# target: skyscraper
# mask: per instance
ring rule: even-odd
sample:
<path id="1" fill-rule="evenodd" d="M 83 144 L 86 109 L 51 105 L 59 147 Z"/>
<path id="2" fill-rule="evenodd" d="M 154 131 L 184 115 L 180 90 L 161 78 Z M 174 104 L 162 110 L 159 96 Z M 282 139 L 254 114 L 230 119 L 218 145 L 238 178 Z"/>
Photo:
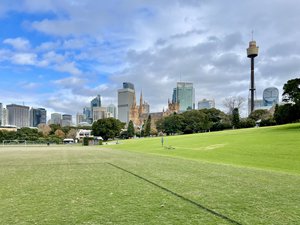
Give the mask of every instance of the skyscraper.
<path id="1" fill-rule="evenodd" d="M 195 92 L 193 87 L 193 83 L 185 82 L 177 82 L 177 86 L 175 89 L 174 87 L 172 101 L 179 103 L 180 109 L 180 111 L 184 112 L 183 111 L 195 109 Z"/>
<path id="2" fill-rule="evenodd" d="M 85 115 L 81 113 L 77 113 L 76 116 L 76 124 L 79 125 L 81 123 L 86 122 L 84 116 Z"/>
<path id="3" fill-rule="evenodd" d="M 68 114 L 63 114 L 62 117 L 62 124 L 61 122 L 62 127 L 68 126 L 72 126 L 72 115 Z"/>
<path id="4" fill-rule="evenodd" d="M 98 95 L 91 101 L 91 118 L 93 118 L 93 108 L 96 107 L 101 107 L 101 97 L 102 96 Z"/>
<path id="5" fill-rule="evenodd" d="M 21 128 L 24 127 L 29 127 L 29 107 L 27 106 L 12 104 L 11 105 L 7 105 L 8 119 L 8 124 L 10 125 L 14 125 Z"/>
<path id="6" fill-rule="evenodd" d="M 92 124 L 93 120 L 92 122 L 91 108 L 89 107 L 85 107 L 83 108 L 84 122 L 86 122 Z"/>
<path id="7" fill-rule="evenodd" d="M 60 113 L 52 113 L 51 115 L 50 124 L 62 125 L 61 124 L 61 120 L 62 122 L 61 115 Z"/>
<path id="8" fill-rule="evenodd" d="M 2 113 L 2 125 L 4 126 L 8 125 L 8 116 L 7 109 L 5 108 L 3 108 Z"/>
<path id="9" fill-rule="evenodd" d="M 135 91 L 133 83 L 125 82 L 123 84 L 123 88 L 118 90 L 118 119 L 123 122 L 128 123 L 129 121 L 129 117 L 130 109 L 133 103 L 134 103 L 135 95 Z"/>
<path id="10" fill-rule="evenodd" d="M 94 107 L 93 110 L 93 121 L 97 121 L 97 120 L 106 118 L 110 117 L 110 113 L 107 113 L 107 108 L 105 107 Z"/>
<path id="11" fill-rule="evenodd" d="M 117 110 L 115 105 L 113 104 L 111 104 L 107 106 L 107 112 L 112 113 L 110 114 L 114 117 L 112 118 L 117 118 Z"/>
<path id="12" fill-rule="evenodd" d="M 263 92 L 263 105 L 266 106 L 271 106 L 275 105 L 279 103 L 279 90 L 275 87 L 268 87 L 270 88 L 266 88 Z"/>
<path id="13" fill-rule="evenodd" d="M 46 124 L 47 116 L 47 111 L 43 108 L 31 108 L 30 111 L 30 126 L 32 127 L 36 127 L 40 124 Z"/>
<path id="14" fill-rule="evenodd" d="M 174 88 L 173 90 L 172 99 L 172 103 L 177 103 L 177 88 Z"/>
<path id="15" fill-rule="evenodd" d="M 3 106 L 1 102 L 0 104 L 0 126 L 4 125 L 3 124 Z"/>

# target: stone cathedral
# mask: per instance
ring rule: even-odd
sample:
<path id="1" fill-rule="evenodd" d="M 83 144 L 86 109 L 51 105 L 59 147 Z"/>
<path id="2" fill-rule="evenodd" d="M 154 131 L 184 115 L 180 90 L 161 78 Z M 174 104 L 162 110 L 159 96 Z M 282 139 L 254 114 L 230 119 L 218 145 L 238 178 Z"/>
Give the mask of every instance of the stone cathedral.
<path id="1" fill-rule="evenodd" d="M 170 115 L 174 113 L 178 113 L 179 111 L 179 103 L 171 102 L 168 99 L 168 106 L 167 110 L 164 110 L 161 112 L 150 113 L 150 107 L 148 103 L 144 101 L 143 102 L 143 98 L 142 91 L 140 97 L 139 105 L 136 104 L 136 97 L 134 94 L 134 100 L 129 113 L 129 118 L 133 123 L 135 127 L 140 128 L 141 128 L 144 123 L 147 119 L 150 114 L 151 118 L 152 127 L 155 127 L 155 122 L 164 117 Z"/>

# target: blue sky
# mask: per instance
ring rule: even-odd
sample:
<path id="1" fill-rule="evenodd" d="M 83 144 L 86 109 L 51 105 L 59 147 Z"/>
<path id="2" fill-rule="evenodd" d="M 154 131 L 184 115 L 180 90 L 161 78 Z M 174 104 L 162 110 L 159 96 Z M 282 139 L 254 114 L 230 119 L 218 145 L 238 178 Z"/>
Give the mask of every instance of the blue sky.
<path id="1" fill-rule="evenodd" d="M 95 95 L 100 94 L 104 105 L 112 103 L 117 104 L 117 89 L 122 88 L 122 81 L 134 82 L 138 97 L 141 89 L 145 100 L 150 104 L 151 111 L 160 111 L 166 106 L 177 81 L 193 82 L 196 90 L 196 101 L 206 98 L 215 98 L 217 108 L 223 109 L 224 98 L 235 96 L 248 97 L 250 65 L 246 55 L 246 49 L 251 38 L 251 31 L 254 30 L 254 37 L 260 48 L 259 55 L 256 59 L 256 96 L 260 99 L 264 88 L 274 86 L 282 92 L 282 86 L 287 80 L 299 77 L 300 63 L 300 32 L 298 28 L 300 19 L 300 3 L 295 0 L 279 1 L 258 0 L 248 1 L 229 0 L 225 2 L 220 0 L 179 0 L 169 1 L 147 0 L 143 1 L 133 0 L 94 1 L 90 0 L 22 0 L 2 0 L 0 4 L 0 102 L 7 104 L 16 103 L 36 107 L 44 107 L 50 112 L 70 113 L 74 115 L 82 110 Z M 242 113 L 246 114 L 246 104 Z"/>

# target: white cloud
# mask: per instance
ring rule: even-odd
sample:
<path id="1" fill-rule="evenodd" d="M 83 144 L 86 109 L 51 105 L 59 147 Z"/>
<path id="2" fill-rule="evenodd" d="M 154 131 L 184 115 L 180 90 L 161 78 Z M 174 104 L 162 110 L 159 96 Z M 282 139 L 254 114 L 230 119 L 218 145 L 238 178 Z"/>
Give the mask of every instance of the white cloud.
<path id="1" fill-rule="evenodd" d="M 17 53 L 13 55 L 11 59 L 13 63 L 21 65 L 36 65 L 36 58 L 37 58 L 36 54 L 30 53 Z"/>
<path id="2" fill-rule="evenodd" d="M 83 73 L 76 67 L 76 66 L 74 62 L 65 62 L 67 63 L 63 63 L 59 65 L 56 65 L 54 68 L 59 71 L 62 72 L 64 72 L 75 75 L 79 75 Z"/>
<path id="3" fill-rule="evenodd" d="M 62 85 L 64 87 L 69 87 L 73 88 L 73 87 L 77 88 L 81 86 L 84 86 L 86 82 L 86 80 L 78 78 L 79 77 L 70 77 L 62 79 L 58 80 L 55 80 L 54 83 L 60 85 Z"/>
<path id="4" fill-rule="evenodd" d="M 34 90 L 39 87 L 40 87 L 41 84 L 34 82 L 23 82 L 19 83 L 19 86 L 24 89 L 33 90 Z"/>
<path id="5" fill-rule="evenodd" d="M 180 79 L 193 82 L 196 89 L 196 100 L 204 98 L 215 98 L 218 107 L 222 107 L 222 100 L 227 96 L 241 95 L 248 98 L 249 80 L 249 61 L 246 57 L 246 49 L 251 36 L 251 29 L 255 30 L 254 37 L 260 47 L 259 55 L 256 59 L 256 85 L 258 97 L 264 88 L 270 85 L 281 88 L 287 80 L 299 75 L 300 68 L 298 63 L 300 58 L 298 41 L 300 36 L 300 31 L 296 29 L 300 19 L 300 5 L 296 0 L 280 1 L 254 0 L 250 2 L 242 1 L 225 2 L 220 0 L 212 1 L 178 0 L 171 3 L 167 1 L 151 0 L 141 1 L 137 0 L 127 1 L 96 1 L 91 0 L 81 1 L 57 0 L 50 1 L 26 0 L 19 4 L 15 10 L 33 14 L 47 12 L 43 18 L 27 21 L 27 31 L 39 32 L 48 37 L 47 41 L 42 40 L 36 47 L 31 49 L 30 37 L 8 38 L 2 43 L 11 45 L 14 50 L 0 49 L 0 62 L 11 60 L 17 65 L 35 65 L 41 68 L 53 70 L 66 78 L 56 82 L 61 97 L 68 96 L 69 101 L 73 97 L 79 101 L 100 93 L 106 99 L 116 101 L 117 89 L 121 87 L 123 81 L 130 81 L 135 84 L 137 92 L 143 90 L 145 99 L 151 104 L 151 108 L 155 111 L 161 110 L 171 96 L 173 88 Z M 58 95 L 50 105 L 54 109 L 64 109 L 60 104 L 54 102 L 59 100 Z M 5 12 L 8 7 L 1 7 Z M 107 78 L 102 80 L 102 76 Z"/>
<path id="6" fill-rule="evenodd" d="M 41 43 L 37 48 L 36 46 L 37 51 L 53 51 L 53 49 L 58 49 L 61 45 L 60 41 L 55 41 L 57 42 L 45 42 Z"/>
<path id="7" fill-rule="evenodd" d="M 4 40 L 3 42 L 4 44 L 8 44 L 12 46 L 14 49 L 19 50 L 28 50 L 30 47 L 30 45 L 29 41 L 23 38 L 17 37 L 19 38 L 9 38 Z"/>

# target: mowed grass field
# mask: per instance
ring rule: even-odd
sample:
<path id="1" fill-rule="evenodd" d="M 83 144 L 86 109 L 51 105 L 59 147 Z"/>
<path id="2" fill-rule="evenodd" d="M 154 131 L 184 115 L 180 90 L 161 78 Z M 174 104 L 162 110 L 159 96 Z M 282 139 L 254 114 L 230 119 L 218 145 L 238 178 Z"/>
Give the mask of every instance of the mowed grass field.
<path id="1" fill-rule="evenodd" d="M 300 224 L 300 124 L 282 126 L 218 132 L 170 137 L 164 137 L 165 148 L 161 146 L 161 138 L 148 138 L 122 141 L 117 145 L 94 146 L 82 147 L 84 146 L 0 147 L 0 224 Z"/>

